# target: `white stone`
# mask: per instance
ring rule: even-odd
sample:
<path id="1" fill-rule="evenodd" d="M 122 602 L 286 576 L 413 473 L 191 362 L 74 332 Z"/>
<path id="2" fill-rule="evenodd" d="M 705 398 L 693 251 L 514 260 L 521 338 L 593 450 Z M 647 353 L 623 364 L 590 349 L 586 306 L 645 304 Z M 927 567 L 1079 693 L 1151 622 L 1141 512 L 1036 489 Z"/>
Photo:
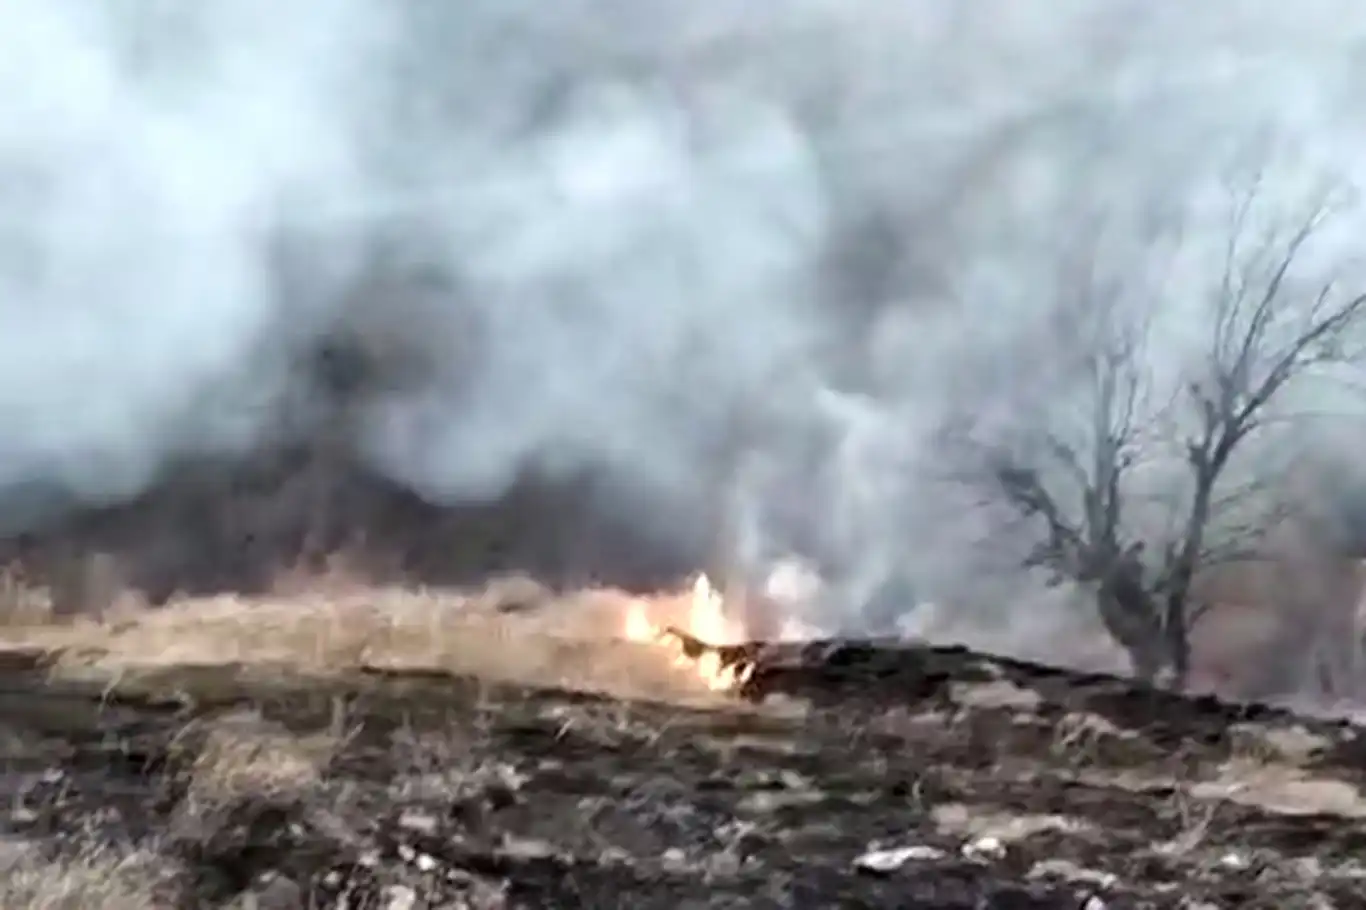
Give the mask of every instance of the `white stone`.
<path id="1" fill-rule="evenodd" d="M 943 851 L 928 845 L 911 845 L 902 847 L 871 850 L 854 859 L 855 868 L 878 872 L 891 872 L 912 861 L 930 861 L 944 858 L 947 855 Z"/>

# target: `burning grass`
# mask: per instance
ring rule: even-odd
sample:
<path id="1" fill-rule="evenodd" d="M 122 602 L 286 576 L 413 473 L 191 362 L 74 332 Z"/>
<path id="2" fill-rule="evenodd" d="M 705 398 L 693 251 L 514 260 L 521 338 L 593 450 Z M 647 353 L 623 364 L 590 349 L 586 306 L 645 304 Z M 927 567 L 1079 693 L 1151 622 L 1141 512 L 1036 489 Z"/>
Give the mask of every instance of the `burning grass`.
<path id="1" fill-rule="evenodd" d="M 426 670 L 643 697 L 701 698 L 730 690 L 743 682 L 740 668 L 722 667 L 712 651 L 685 648 L 685 640 L 724 644 L 746 640 L 744 625 L 726 614 L 722 599 L 704 575 L 688 588 L 645 599 L 606 587 L 557 596 L 524 577 L 506 578 L 471 592 L 374 588 L 334 577 L 311 586 L 294 583 L 267 597 L 232 596 L 178 598 L 154 610 L 124 596 L 101 615 L 58 620 L 45 610 L 43 592 L 11 585 L 0 641 L 57 653 L 56 672 L 85 677 L 102 674 L 110 678 L 164 666 L 237 664 L 322 674 L 343 674 L 360 670 Z"/>
<path id="2" fill-rule="evenodd" d="M 696 579 L 682 616 L 669 625 L 659 625 L 650 617 L 650 605 L 640 599 L 630 603 L 624 621 L 624 635 L 629 641 L 662 645 L 671 651 L 673 665 L 693 672 L 706 687 L 714 691 L 727 691 L 743 685 L 752 669 L 749 665 L 724 663 L 719 651 L 709 648 L 700 651 L 687 646 L 692 640 L 718 646 L 739 645 L 750 639 L 742 622 L 726 613 L 724 600 L 704 573 Z"/>

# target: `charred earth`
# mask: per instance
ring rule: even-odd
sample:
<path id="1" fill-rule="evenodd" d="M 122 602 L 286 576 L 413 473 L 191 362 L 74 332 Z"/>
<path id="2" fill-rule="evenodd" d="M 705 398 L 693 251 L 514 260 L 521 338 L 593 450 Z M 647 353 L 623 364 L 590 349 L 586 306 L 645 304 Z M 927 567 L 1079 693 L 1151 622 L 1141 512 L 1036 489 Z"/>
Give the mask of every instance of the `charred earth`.
<path id="1" fill-rule="evenodd" d="M 1363 745 L 1351 724 L 1143 690 L 1119 679 L 1080 675 L 955 649 L 830 641 L 788 648 L 745 647 L 731 653 L 754 663 L 742 691 L 688 703 L 631 699 L 440 672 L 368 669 L 320 674 L 263 665 L 121 667 L 113 671 L 90 655 L 11 648 L 0 671 L 0 738 L 4 751 L 0 902 L 4 907 L 693 908 L 715 907 L 870 908 L 1360 907 L 1366 888 Z"/>

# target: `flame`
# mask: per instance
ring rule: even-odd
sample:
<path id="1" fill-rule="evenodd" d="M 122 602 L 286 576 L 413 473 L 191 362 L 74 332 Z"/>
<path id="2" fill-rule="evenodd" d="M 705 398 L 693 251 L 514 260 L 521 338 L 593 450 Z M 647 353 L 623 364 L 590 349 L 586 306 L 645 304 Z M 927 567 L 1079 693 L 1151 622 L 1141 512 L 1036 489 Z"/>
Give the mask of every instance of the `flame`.
<path id="1" fill-rule="evenodd" d="M 630 606 L 626 616 L 624 634 L 629 641 L 644 643 L 654 640 L 661 632 L 652 624 L 647 614 L 645 605 L 639 601 L 635 601 Z"/>
<path id="2" fill-rule="evenodd" d="M 738 644 L 745 640 L 745 630 L 741 624 L 727 620 L 723 596 L 714 589 L 706 575 L 702 574 L 696 579 L 692 591 L 691 605 L 687 631 L 695 637 L 714 645 Z"/>
<path id="3" fill-rule="evenodd" d="M 647 603 L 635 600 L 628 609 L 625 618 L 624 635 L 630 641 L 660 645 L 672 651 L 674 665 L 696 674 L 707 687 L 715 691 L 726 691 L 742 685 L 753 671 L 753 666 L 722 666 L 721 655 L 712 649 L 694 658 L 687 655 L 682 642 L 651 620 Z M 747 638 L 744 624 L 726 616 L 724 598 L 712 585 L 708 577 L 703 573 L 694 582 L 688 604 L 686 618 L 678 624 L 684 632 L 705 644 L 719 646 L 743 643 Z"/>

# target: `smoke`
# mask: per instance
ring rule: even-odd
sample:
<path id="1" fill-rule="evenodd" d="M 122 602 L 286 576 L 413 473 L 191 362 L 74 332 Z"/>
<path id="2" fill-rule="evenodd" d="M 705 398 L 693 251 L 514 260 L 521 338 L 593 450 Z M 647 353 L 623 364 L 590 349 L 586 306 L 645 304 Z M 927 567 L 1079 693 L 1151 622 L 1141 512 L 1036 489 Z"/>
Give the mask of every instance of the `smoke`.
<path id="1" fill-rule="evenodd" d="M 15 1 L 0 8 L 11 49 L 0 64 L 0 297 L 0 487 L 26 482 L 61 484 L 83 499 L 117 499 L 145 488 L 169 455 L 187 451 L 245 451 L 255 444 L 282 390 L 283 377 L 268 356 L 275 333 L 311 317 L 274 293 L 266 246 L 276 208 L 320 206 L 365 180 L 344 101 L 361 83 L 373 18 L 359 3 L 342 4 L 321 23 L 301 13 L 272 13 L 263 2 L 209 4 L 191 11 L 158 3 L 48 5 Z"/>
<path id="2" fill-rule="evenodd" d="M 1095 211 L 1132 238 L 1221 183 L 1230 156 L 1255 136 L 1274 135 L 1315 166 L 1352 174 L 1362 35 L 1345 0 L 1288 6 L 1247 0 L 1205 11 L 1183 4 L 791 2 L 765 10 L 723 2 L 470 2 L 444 6 L 358 0 L 51 3 L 5 0 L 0 8 L 0 394 L 0 490 L 56 489 L 84 503 L 116 501 L 147 489 L 175 459 L 195 454 L 241 456 L 342 414 L 345 439 L 368 463 L 433 501 L 454 504 L 495 500 L 526 470 L 567 477 L 589 467 L 612 476 L 612 505 L 658 533 L 721 535 L 734 558 L 756 569 L 797 551 L 833 582 L 822 621 L 863 624 L 887 602 L 1020 590 L 976 568 L 967 555 L 992 529 L 942 484 L 934 435 L 946 417 L 966 411 L 1016 423 L 1060 341 L 1045 324 L 1060 255 Z M 350 346 L 361 365 L 343 407 L 299 364 L 321 345 Z"/>

